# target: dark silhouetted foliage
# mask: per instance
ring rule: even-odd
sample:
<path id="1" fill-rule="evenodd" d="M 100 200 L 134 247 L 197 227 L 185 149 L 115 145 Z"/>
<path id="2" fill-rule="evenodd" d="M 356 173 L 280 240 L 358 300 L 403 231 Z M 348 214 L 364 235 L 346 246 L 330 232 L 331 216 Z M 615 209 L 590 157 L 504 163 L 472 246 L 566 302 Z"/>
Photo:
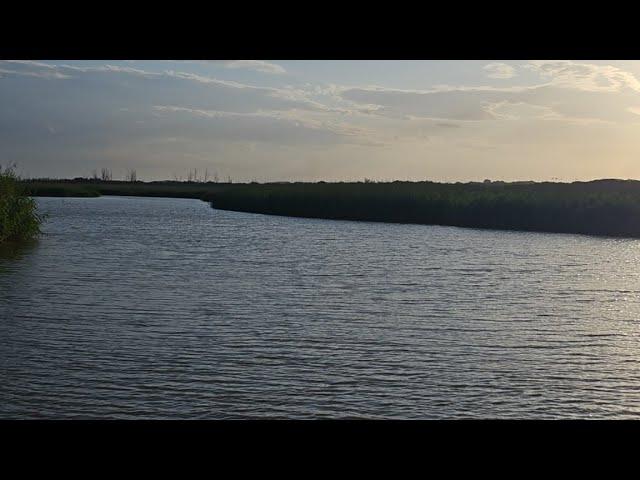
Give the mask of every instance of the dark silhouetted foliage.
<path id="1" fill-rule="evenodd" d="M 421 182 L 305 184 L 242 186 L 205 195 L 215 208 L 258 213 L 329 219 L 415 223 L 480 228 L 589 234 L 640 237 L 640 182 L 630 181 L 602 180 L 593 182 L 555 183 L 499 183 L 495 182 L 456 184 Z"/>
<path id="2" fill-rule="evenodd" d="M 165 181 L 159 182 L 131 182 L 77 179 L 73 180 L 34 180 L 23 182 L 31 195 L 76 196 L 118 195 L 193 198 L 209 201 L 214 208 L 256 213 L 330 219 L 430 224 L 464 227 L 640 237 L 640 182 L 624 180 L 602 180 L 570 183 L 496 182 L 445 183 L 396 181 L 392 182 L 345 182 L 327 183 L 281 182 L 244 184 Z"/>
<path id="3" fill-rule="evenodd" d="M 36 237 L 40 232 L 40 227 L 43 217 L 37 213 L 37 205 L 33 198 L 28 197 L 14 172 L 13 168 L 4 168 L 0 167 L 0 243 L 11 241 L 19 241 L 28 240 Z"/>
<path id="4" fill-rule="evenodd" d="M 217 189 L 224 188 L 225 184 L 221 183 L 185 182 L 173 181 L 157 182 L 105 181 L 89 179 L 59 180 L 39 179 L 35 180 L 27 180 L 23 182 L 26 189 L 32 196 L 75 197 L 96 197 L 102 195 L 137 196 L 187 198 L 202 198 L 205 194 Z"/>

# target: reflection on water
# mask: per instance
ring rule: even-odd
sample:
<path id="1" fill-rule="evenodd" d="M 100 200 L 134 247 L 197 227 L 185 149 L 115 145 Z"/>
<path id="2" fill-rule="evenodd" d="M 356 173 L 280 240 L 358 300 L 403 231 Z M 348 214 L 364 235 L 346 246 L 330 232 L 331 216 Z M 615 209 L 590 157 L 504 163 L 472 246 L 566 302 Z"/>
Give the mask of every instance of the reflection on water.
<path id="1" fill-rule="evenodd" d="M 38 199 L 43 211 L 50 213 L 42 239 L 31 246 L 0 251 L 0 417 L 5 418 L 548 418 L 635 418 L 640 412 L 639 241 L 567 235 L 485 231 L 429 226 L 342 222 L 265 216 L 212 210 L 205 202 L 180 199 L 104 197 L 85 199 Z"/>
<path id="2" fill-rule="evenodd" d="M 38 245 L 39 241 L 37 240 L 31 240 L 26 242 L 8 242 L 0 244 L 0 268 L 9 266 L 11 261 L 16 261 L 21 259 L 26 255 L 33 251 Z"/>

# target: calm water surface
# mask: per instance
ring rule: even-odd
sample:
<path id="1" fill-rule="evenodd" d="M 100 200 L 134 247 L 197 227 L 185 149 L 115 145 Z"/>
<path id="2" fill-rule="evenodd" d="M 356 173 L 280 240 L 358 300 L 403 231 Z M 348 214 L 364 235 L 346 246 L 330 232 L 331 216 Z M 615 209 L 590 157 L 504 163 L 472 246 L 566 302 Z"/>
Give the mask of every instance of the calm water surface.
<path id="1" fill-rule="evenodd" d="M 197 200 L 106 197 L 86 199 L 42 198 L 37 201 L 49 217 L 42 240 L 29 247 L 0 252 L 0 418 L 638 418 L 640 410 L 640 241 L 568 235 L 485 231 L 445 227 L 312 220 L 218 211 Z"/>

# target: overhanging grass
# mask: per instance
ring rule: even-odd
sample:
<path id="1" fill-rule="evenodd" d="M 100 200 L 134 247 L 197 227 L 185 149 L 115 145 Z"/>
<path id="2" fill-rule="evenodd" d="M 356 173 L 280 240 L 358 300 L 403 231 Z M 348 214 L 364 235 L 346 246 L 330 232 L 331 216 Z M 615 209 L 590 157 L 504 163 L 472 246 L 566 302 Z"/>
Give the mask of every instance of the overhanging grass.
<path id="1" fill-rule="evenodd" d="M 35 238 L 40 232 L 40 227 L 43 217 L 37 211 L 37 205 L 33 198 L 29 197 L 20 183 L 12 168 L 8 168 L 2 169 L 0 166 L 0 243 L 16 241 L 25 241 Z"/>

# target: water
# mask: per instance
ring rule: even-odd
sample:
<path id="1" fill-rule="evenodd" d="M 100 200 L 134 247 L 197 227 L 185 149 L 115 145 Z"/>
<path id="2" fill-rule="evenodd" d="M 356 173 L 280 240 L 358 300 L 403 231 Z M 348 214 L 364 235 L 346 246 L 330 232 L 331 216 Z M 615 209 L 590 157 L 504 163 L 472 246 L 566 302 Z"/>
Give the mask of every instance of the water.
<path id="1" fill-rule="evenodd" d="M 179 199 L 106 197 L 86 199 L 39 198 L 40 208 L 51 215 L 38 244 L 0 253 L 0 418 L 530 418 L 637 418 L 640 413 L 640 241 L 569 235 L 488 231 L 432 226 L 345 222 L 267 216 L 214 210 L 202 201 Z"/>

